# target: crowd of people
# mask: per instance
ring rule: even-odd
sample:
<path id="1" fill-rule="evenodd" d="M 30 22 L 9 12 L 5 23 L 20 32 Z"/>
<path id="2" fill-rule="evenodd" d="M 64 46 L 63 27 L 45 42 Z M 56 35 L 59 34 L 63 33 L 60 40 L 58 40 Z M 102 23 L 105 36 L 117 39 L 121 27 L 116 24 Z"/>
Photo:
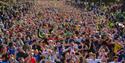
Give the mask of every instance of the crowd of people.
<path id="1" fill-rule="evenodd" d="M 112 4 L 107 6 L 103 5 L 101 7 L 94 4 L 91 5 L 88 11 L 86 7 L 85 10 L 80 12 L 74 12 L 74 10 L 71 10 L 71 12 L 64 11 L 61 9 L 52 7 L 46 8 L 41 8 L 41 11 L 37 12 L 35 12 L 34 6 L 32 9 L 31 5 L 27 4 L 23 4 L 14 6 L 8 9 L 8 8 L 1 12 L 0 13 L 0 63 L 125 63 L 125 14 L 120 8 L 121 4 Z"/>

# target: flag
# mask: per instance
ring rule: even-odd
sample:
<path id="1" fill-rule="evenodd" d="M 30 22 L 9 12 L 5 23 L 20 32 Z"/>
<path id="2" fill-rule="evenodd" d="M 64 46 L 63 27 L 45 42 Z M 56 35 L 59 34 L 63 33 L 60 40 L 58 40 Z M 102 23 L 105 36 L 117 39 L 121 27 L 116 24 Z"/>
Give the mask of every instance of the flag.
<path id="1" fill-rule="evenodd" d="M 42 31 L 38 30 L 38 37 L 41 38 L 45 38 L 45 33 Z"/>

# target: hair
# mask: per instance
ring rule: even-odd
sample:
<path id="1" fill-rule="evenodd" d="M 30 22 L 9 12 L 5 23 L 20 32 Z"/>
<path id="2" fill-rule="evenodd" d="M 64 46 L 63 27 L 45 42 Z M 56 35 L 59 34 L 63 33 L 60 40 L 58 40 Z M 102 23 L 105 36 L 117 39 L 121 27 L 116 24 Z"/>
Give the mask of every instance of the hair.
<path id="1" fill-rule="evenodd" d="M 84 57 L 81 57 L 79 58 L 80 62 L 78 63 L 87 63 L 87 62 Z"/>

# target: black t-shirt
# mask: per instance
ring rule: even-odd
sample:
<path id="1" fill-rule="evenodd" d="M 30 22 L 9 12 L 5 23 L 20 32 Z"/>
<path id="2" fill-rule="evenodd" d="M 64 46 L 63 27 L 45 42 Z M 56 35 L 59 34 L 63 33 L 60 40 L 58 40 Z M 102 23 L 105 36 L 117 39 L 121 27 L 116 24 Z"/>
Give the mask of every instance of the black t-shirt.
<path id="1" fill-rule="evenodd" d="M 34 45 L 33 44 L 32 49 L 36 50 L 37 48 L 40 52 L 41 51 L 41 47 L 38 45 Z"/>
<path id="2" fill-rule="evenodd" d="M 22 57 L 25 58 L 29 55 L 27 53 L 19 52 L 17 54 L 17 59 Z"/>

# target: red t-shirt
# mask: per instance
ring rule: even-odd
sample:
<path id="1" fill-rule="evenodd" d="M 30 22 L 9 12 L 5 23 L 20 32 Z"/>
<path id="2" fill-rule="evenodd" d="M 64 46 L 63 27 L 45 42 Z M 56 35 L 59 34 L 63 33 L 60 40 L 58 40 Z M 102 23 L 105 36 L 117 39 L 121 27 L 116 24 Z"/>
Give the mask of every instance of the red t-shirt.
<path id="1" fill-rule="evenodd" d="M 34 59 L 33 56 L 30 60 L 31 63 L 36 63 L 35 57 Z"/>

